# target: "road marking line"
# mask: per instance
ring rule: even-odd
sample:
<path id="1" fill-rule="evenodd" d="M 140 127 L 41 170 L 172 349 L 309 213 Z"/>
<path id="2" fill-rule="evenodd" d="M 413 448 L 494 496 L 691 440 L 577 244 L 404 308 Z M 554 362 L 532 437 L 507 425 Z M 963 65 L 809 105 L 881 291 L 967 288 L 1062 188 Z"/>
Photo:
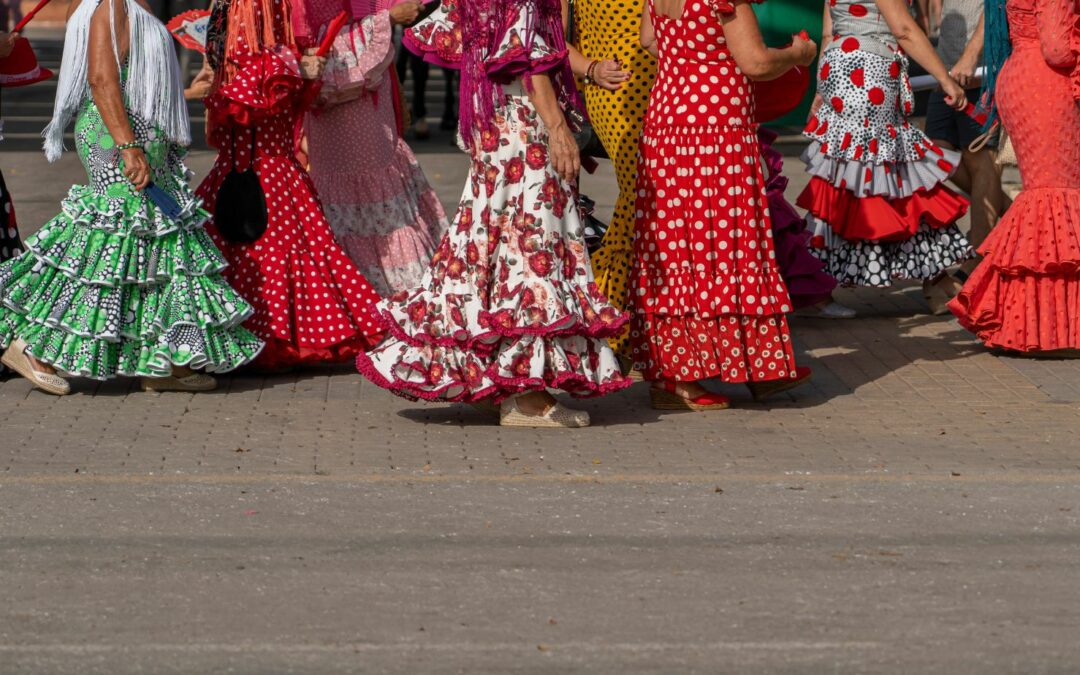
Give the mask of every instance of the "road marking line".
<path id="1" fill-rule="evenodd" d="M 538 649 L 534 642 L 523 641 L 514 643 L 488 643 L 466 642 L 436 643 L 425 642 L 308 644 L 253 643 L 164 644 L 156 643 L 106 645 L 102 644 L 0 644 L 0 653 L 19 654 L 38 654 L 59 653 L 71 655 L 96 655 L 114 653 L 234 653 L 238 654 L 263 653 L 332 653 L 434 651 L 443 652 L 485 652 L 506 653 L 524 650 L 534 652 Z M 576 641 L 572 642 L 544 642 L 544 648 L 553 651 L 621 652 L 712 651 L 817 651 L 847 649 L 879 649 L 883 646 L 881 642 L 859 641 L 827 641 L 689 642 L 625 642 L 615 643 Z"/>
<path id="2" fill-rule="evenodd" d="M 117 485 L 172 484 L 242 485 L 283 483 L 432 484 L 462 484 L 469 483 L 514 484 L 542 483 L 557 484 L 625 484 L 645 483 L 728 484 L 736 483 L 757 484 L 839 483 L 860 484 L 889 483 L 957 483 L 1080 484 L 1080 472 L 1041 473 L 1004 472 L 991 474 L 839 474 L 796 474 L 782 473 L 760 474 L 524 474 L 519 475 L 403 474 L 335 474 L 321 475 L 299 474 L 99 474 L 57 475 L 41 474 L 0 477 L 0 486 L 37 485 Z"/>

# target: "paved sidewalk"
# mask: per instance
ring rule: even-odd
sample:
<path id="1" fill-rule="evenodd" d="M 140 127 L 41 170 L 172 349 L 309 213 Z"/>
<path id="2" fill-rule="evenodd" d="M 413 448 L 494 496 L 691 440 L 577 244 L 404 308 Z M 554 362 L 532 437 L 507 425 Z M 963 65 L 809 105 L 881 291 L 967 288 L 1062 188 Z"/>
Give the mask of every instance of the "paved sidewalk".
<path id="1" fill-rule="evenodd" d="M 205 395 L 144 394 L 131 382 L 76 382 L 74 395 L 59 400 L 32 390 L 19 378 L 0 382 L 0 573 L 6 592 L 0 608 L 0 673 L 236 672 L 508 673 L 839 672 L 1074 672 L 1080 668 L 1078 554 L 1080 550 L 1080 363 L 1010 359 L 990 355 L 952 320 L 927 316 L 917 287 L 839 293 L 864 316 L 854 321 L 792 320 L 801 362 L 815 369 L 814 383 L 767 405 L 754 404 L 744 389 L 728 386 L 736 407 L 718 414 L 658 414 L 649 407 L 644 385 L 586 404 L 597 426 L 578 432 L 502 429 L 468 406 L 408 403 L 369 385 L 347 366 L 306 371 L 287 377 L 227 376 L 220 391 Z M 82 173 L 74 154 L 50 168 L 37 152 L 0 154 L 25 232 L 54 215 L 63 192 Z M 421 157 L 444 202 L 453 207 L 463 182 L 464 159 L 451 151 Z M 615 197 L 610 173 L 586 179 L 584 189 L 608 211 Z M 211 156 L 197 152 L 190 165 L 203 176 Z M 789 196 L 802 188 L 796 161 Z"/>

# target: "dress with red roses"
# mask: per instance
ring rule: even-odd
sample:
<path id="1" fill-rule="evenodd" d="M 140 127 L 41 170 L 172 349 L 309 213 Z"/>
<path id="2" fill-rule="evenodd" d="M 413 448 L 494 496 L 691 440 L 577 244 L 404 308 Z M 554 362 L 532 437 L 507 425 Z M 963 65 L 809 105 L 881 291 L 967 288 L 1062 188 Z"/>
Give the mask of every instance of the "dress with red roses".
<path id="1" fill-rule="evenodd" d="M 591 272 L 573 185 L 560 179 L 549 162 L 546 129 L 523 88 L 521 78 L 565 64 L 566 54 L 559 37 L 545 39 L 536 1 L 501 4 L 508 15 L 488 24 L 501 27 L 492 40 L 474 39 L 463 55 L 456 18 L 461 2 L 449 2 L 410 32 L 405 43 L 442 64 L 456 65 L 464 59 L 462 97 L 479 97 L 485 86 L 470 87 L 469 59 L 473 59 L 472 72 L 501 82 L 492 120 L 481 115 L 469 141 L 470 173 L 452 226 L 438 247 L 420 286 L 393 296 L 376 306 L 389 336 L 381 345 L 356 359 L 359 370 L 376 384 L 409 399 L 462 401 L 498 400 L 517 393 L 553 387 L 581 397 L 603 394 L 628 385 L 605 338 L 617 333 L 626 320 L 598 291 Z M 482 110 L 482 101 L 466 101 L 465 110 Z"/>

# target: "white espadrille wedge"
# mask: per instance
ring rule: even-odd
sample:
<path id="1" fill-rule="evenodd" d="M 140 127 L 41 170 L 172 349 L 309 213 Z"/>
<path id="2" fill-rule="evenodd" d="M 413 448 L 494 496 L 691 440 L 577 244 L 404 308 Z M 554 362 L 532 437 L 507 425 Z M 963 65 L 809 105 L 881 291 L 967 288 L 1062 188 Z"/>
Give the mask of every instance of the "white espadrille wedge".
<path id="1" fill-rule="evenodd" d="M 542 415 L 530 415 L 521 411 L 517 404 L 516 397 L 511 397 L 502 401 L 500 408 L 500 426 L 544 428 L 581 428 L 590 426 L 590 418 L 587 412 L 566 407 L 557 402 Z"/>
<path id="2" fill-rule="evenodd" d="M 142 377 L 142 390 L 148 392 L 203 392 L 215 390 L 217 386 L 217 380 L 212 376 L 202 373 L 193 373 L 182 377 L 170 376 L 159 378 Z"/>
<path id="3" fill-rule="evenodd" d="M 26 351 L 27 346 L 22 339 L 17 338 L 12 341 L 0 360 L 3 364 L 31 382 L 36 387 L 48 393 L 59 396 L 70 394 L 70 384 L 61 376 L 54 374 L 41 372 L 35 369 Z"/>

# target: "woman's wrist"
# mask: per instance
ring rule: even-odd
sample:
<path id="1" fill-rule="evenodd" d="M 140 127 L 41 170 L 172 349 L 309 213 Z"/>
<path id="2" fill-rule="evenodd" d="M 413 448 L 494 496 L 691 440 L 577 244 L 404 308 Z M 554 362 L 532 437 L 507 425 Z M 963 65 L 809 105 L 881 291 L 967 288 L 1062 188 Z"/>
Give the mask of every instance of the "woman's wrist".
<path id="1" fill-rule="evenodd" d="M 595 71 L 600 62 L 599 60 L 592 60 L 587 67 L 583 80 L 586 85 L 596 85 Z"/>

